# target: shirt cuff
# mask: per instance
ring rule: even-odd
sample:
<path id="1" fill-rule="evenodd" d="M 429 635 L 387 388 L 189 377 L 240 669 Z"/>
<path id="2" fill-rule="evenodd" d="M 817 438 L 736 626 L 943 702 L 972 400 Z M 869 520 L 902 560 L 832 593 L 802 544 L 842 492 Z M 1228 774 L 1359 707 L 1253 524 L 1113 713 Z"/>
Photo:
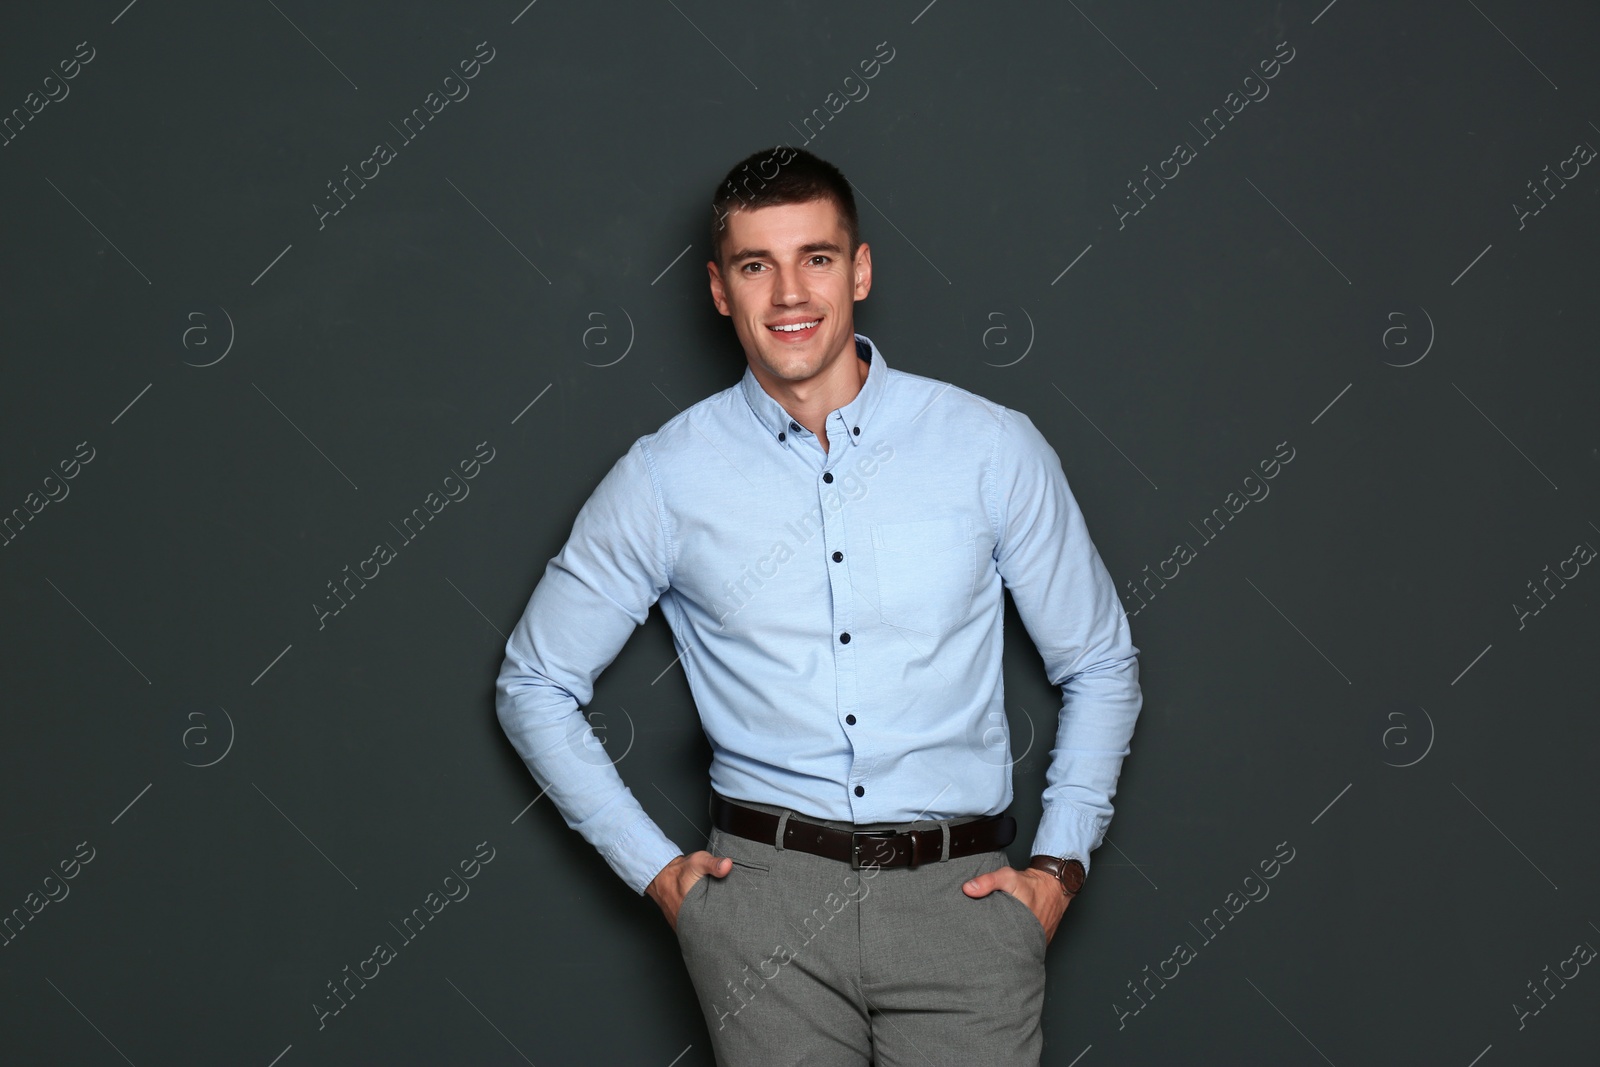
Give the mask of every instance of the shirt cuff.
<path id="1" fill-rule="evenodd" d="M 1058 802 L 1048 806 L 1042 815 L 1030 855 L 1044 855 L 1078 860 L 1083 865 L 1086 875 L 1090 866 L 1089 854 L 1098 842 L 1098 836 L 1093 820 L 1086 818 L 1067 802 Z"/>
<path id="2" fill-rule="evenodd" d="M 642 818 L 617 842 L 600 850 L 602 856 L 615 872 L 639 895 L 644 895 L 646 887 L 670 861 L 684 854 L 681 848 L 664 834 L 654 822 L 646 816 Z"/>

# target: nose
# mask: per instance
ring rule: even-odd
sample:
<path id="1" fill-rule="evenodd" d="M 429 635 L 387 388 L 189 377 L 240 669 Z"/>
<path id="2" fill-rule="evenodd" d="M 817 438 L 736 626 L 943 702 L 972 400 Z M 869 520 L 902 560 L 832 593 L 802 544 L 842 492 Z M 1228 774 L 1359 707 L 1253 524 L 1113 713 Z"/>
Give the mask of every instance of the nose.
<path id="1" fill-rule="evenodd" d="M 786 267 L 780 264 L 774 268 L 776 274 L 772 292 L 773 304 L 784 306 L 806 303 L 808 297 L 808 290 L 804 282 L 802 271 L 795 267 Z"/>

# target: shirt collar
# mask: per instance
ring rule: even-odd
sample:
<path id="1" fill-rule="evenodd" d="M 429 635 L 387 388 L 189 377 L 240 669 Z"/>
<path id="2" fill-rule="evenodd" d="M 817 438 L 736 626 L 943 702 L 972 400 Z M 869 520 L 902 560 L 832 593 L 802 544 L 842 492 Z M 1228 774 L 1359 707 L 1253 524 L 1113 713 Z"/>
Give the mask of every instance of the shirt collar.
<path id="1" fill-rule="evenodd" d="M 868 375 L 856 396 L 848 403 L 829 415 L 829 442 L 835 439 L 835 414 L 842 418 L 845 438 L 853 444 L 860 444 L 885 389 L 888 369 L 882 354 L 868 336 L 854 333 L 857 357 L 869 364 Z M 747 365 L 740 385 L 750 408 L 764 429 L 776 440 L 786 447 L 791 445 L 793 437 L 809 435 L 810 431 L 803 427 L 762 387 L 751 368 Z"/>

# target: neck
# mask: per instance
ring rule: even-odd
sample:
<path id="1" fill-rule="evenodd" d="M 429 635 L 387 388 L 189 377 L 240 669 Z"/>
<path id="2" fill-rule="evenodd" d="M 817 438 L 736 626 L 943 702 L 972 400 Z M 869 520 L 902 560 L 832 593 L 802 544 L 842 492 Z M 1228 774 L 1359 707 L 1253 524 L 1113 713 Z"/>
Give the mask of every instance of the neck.
<path id="1" fill-rule="evenodd" d="M 816 435 L 824 450 L 830 448 L 826 433 L 826 417 L 858 396 L 869 374 L 870 364 L 857 356 L 854 338 L 851 334 L 847 353 L 833 360 L 826 370 L 811 378 L 798 382 L 791 382 L 771 376 L 753 364 L 752 369 L 761 385 L 784 409 L 796 421 Z"/>

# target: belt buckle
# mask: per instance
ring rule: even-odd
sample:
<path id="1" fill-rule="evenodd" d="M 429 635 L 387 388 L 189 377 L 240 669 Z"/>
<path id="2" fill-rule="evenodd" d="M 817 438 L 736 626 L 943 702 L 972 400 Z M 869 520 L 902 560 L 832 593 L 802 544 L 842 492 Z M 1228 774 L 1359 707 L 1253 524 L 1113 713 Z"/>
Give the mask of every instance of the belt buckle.
<path id="1" fill-rule="evenodd" d="M 881 830 L 877 831 L 853 831 L 850 864 L 852 870 L 860 869 L 862 865 L 861 858 L 863 839 L 873 838 L 882 839 L 902 836 L 907 832 L 894 830 Z M 917 839 L 913 834 L 912 841 L 912 866 L 916 865 L 916 851 Z"/>

